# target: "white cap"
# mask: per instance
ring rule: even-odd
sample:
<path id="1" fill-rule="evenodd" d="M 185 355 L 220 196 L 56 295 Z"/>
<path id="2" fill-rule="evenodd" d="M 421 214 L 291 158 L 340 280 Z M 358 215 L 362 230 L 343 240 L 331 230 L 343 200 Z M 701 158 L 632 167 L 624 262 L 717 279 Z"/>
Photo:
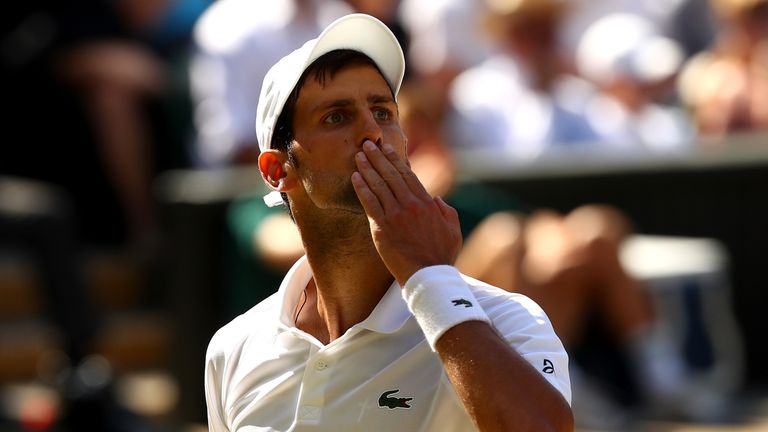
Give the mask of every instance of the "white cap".
<path id="1" fill-rule="evenodd" d="M 257 107 L 256 130 L 259 146 L 262 151 L 270 148 L 275 125 L 289 96 L 307 67 L 324 54 L 334 50 L 347 49 L 358 51 L 370 57 L 379 68 L 396 96 L 398 92 L 404 76 L 405 63 L 402 48 L 394 35 L 388 27 L 378 19 L 366 14 L 351 14 L 340 18 L 329 25 L 317 38 L 306 42 L 303 46 L 284 57 L 267 72 L 264 79 Z"/>

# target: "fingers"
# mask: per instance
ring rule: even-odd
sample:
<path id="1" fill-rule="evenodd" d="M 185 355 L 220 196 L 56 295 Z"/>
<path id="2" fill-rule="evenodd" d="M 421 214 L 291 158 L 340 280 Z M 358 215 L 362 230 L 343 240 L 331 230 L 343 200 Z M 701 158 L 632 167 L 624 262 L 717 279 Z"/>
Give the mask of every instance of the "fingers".
<path id="1" fill-rule="evenodd" d="M 367 155 L 363 152 L 358 152 L 355 157 L 355 161 L 358 169 L 357 173 L 360 177 L 358 181 L 362 180 L 365 184 L 365 188 L 361 188 L 361 190 L 370 192 L 377 201 L 380 206 L 385 211 L 396 204 L 396 199 L 390 187 L 387 182 L 373 165 Z M 364 185 L 358 185 L 359 188 Z M 353 178 L 353 186 L 355 185 Z"/>
<path id="2" fill-rule="evenodd" d="M 390 144 L 386 143 L 382 145 L 381 151 L 390 164 L 397 170 L 400 176 L 410 191 L 411 192 L 422 199 L 431 198 L 426 189 L 416 175 L 411 169 L 410 164 L 408 160 L 400 157 L 394 150 Z"/>
<path id="3" fill-rule="evenodd" d="M 367 215 L 368 215 L 374 219 L 382 218 L 384 211 L 376 195 L 371 190 L 368 185 L 359 172 L 352 173 L 351 179 L 353 187 Z"/>
<path id="4" fill-rule="evenodd" d="M 370 141 L 366 141 L 363 146 L 363 152 L 356 154 L 356 162 L 359 172 L 371 191 L 377 198 L 384 211 L 396 205 L 408 204 L 409 200 L 419 199 L 424 201 L 431 200 L 431 197 L 419 180 L 409 167 L 404 159 L 399 156 L 389 144 L 383 144 L 380 149 Z"/>
<path id="5" fill-rule="evenodd" d="M 404 282 L 416 269 L 431 265 L 454 262 L 461 244 L 461 234 L 457 212 L 440 198 L 432 198 L 426 191 L 402 158 L 388 144 L 378 148 L 370 142 L 363 144 L 363 151 L 354 156 L 358 170 L 352 174 L 351 181 L 358 197 L 368 217 L 373 240 L 382 259 L 395 277 Z"/>
<path id="6" fill-rule="evenodd" d="M 388 190 L 401 202 L 405 201 L 408 197 L 409 190 L 400 171 L 394 166 L 390 159 L 392 156 L 397 157 L 390 144 L 383 144 L 381 149 L 377 147 L 372 141 L 366 141 L 363 145 L 363 151 L 368 163 L 375 169 L 375 173 L 383 180 Z M 366 180 L 369 180 L 369 176 L 361 172 Z"/>

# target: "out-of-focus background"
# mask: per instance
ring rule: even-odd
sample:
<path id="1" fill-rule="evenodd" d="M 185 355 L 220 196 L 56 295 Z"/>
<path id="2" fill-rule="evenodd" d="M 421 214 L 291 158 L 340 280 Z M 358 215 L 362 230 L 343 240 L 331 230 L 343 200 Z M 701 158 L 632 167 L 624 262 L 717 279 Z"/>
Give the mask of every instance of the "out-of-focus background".
<path id="1" fill-rule="evenodd" d="M 0 431 L 206 431 L 203 373 L 206 344 L 216 329 L 276 290 L 283 273 L 301 249 L 283 210 L 267 208 L 260 199 L 265 191 L 254 163 L 258 154 L 253 124 L 262 77 L 271 65 L 345 12 L 360 11 L 377 16 L 395 32 L 407 55 L 406 81 L 400 96 L 401 120 L 408 135 L 415 170 L 435 194 L 446 196 L 461 212 L 467 252 L 458 265 L 508 289 L 524 291 L 542 303 L 571 353 L 575 417 L 579 430 L 768 431 L 768 380 L 765 309 L 768 299 L 768 254 L 768 0 L 85 0 L 30 0 L 5 7 L 0 42 L 4 111 L 0 157 Z M 633 298 L 649 299 L 642 307 Z"/>

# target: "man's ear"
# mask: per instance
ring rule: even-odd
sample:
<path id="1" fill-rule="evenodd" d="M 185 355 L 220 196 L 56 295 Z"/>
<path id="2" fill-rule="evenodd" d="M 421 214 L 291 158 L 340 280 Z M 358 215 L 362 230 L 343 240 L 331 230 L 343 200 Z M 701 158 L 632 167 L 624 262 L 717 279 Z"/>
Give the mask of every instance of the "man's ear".
<path id="1" fill-rule="evenodd" d="M 268 149 L 261 152 L 258 159 L 258 165 L 263 179 L 268 186 L 272 189 L 281 192 L 285 192 L 290 188 L 289 173 L 290 170 L 288 166 L 287 155 L 283 152 L 272 149 Z"/>

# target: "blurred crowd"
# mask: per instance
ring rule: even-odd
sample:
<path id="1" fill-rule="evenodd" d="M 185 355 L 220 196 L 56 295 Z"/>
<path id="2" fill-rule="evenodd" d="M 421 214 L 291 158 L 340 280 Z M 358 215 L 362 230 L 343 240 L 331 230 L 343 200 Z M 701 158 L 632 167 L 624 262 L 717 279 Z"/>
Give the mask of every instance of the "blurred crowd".
<path id="1" fill-rule="evenodd" d="M 0 45 L 3 94 L 10 99 L 0 163 L 0 245 L 27 248 L 42 269 L 52 318 L 64 328 L 73 365 L 87 357 L 99 311 L 91 311 L 76 259 L 80 250 L 91 244 L 125 247 L 140 260 L 153 260 L 160 252 L 162 225 L 152 184 L 159 174 L 175 168 L 214 170 L 254 165 L 258 155 L 254 121 L 262 78 L 270 66 L 344 13 L 362 12 L 377 16 L 391 28 L 405 49 L 407 71 L 399 102 L 414 169 L 433 194 L 444 196 L 461 212 L 466 247 L 457 264 L 462 271 L 507 289 L 526 293 L 544 306 L 566 346 L 575 350 L 593 330 L 595 316 L 630 362 L 638 389 L 631 402 L 679 418 L 706 420 L 721 415 L 723 395 L 708 395 L 707 403 L 679 402 L 692 392 L 683 363 L 675 356 L 642 284 L 628 276 L 618 261 L 618 248 L 632 230 L 631 217 L 616 209 L 588 203 L 567 214 L 530 208 L 505 192 L 458 183 L 458 158 L 467 152 L 490 152 L 525 163 L 550 154 L 584 154 L 600 156 L 683 155 L 696 150 L 701 138 L 768 129 L 768 0 L 80 0 L 73 2 L 30 0 L 4 15 Z M 303 250 L 299 239 L 285 211 L 265 207 L 260 192 L 235 198 L 228 210 L 234 280 L 221 294 L 232 299 L 225 314 L 232 317 L 275 290 L 283 272 Z M 575 401 L 582 390 L 594 403 L 575 413 L 583 425 L 600 417 L 600 409 L 618 413 L 622 408 L 578 370 L 573 373 Z M 77 307 L 60 299 L 73 292 Z M 66 268 L 52 254 L 67 256 Z"/>
<path id="2" fill-rule="evenodd" d="M 248 152 L 254 153 L 253 106 L 266 66 L 346 9 L 376 14 L 396 30 L 408 55 L 408 79 L 424 91 L 429 91 L 442 108 L 440 121 L 448 143 L 452 148 L 476 150 L 490 148 L 518 158 L 533 158 L 545 152 L 580 146 L 589 151 L 644 151 L 665 152 L 686 151 L 698 134 L 715 135 L 737 130 L 765 128 L 764 100 L 757 96 L 765 82 L 765 7 L 762 1 L 713 0 L 637 1 L 608 0 L 516 1 L 407 1 L 283 2 L 273 5 L 240 5 L 228 1 L 213 7 L 198 26 L 195 39 L 200 51 L 192 63 L 192 81 L 198 136 L 195 146 L 195 160 L 203 166 L 217 166 L 248 160 Z"/>

